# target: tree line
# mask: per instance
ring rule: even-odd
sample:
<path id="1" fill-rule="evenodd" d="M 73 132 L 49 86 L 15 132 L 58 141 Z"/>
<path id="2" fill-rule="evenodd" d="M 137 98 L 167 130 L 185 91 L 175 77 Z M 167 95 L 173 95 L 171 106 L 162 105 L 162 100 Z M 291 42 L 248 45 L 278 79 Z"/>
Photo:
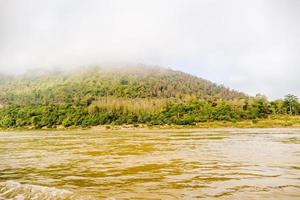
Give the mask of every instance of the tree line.
<path id="1" fill-rule="evenodd" d="M 76 102 L 68 102 L 56 104 L 51 103 L 29 104 L 11 104 L 0 108 L 0 127 L 5 128 L 26 127 L 41 128 L 45 127 L 52 128 L 59 126 L 69 127 L 73 126 L 82 127 L 86 127 L 109 124 L 111 125 L 132 124 L 165 125 L 163 124 L 190 125 L 194 125 L 201 122 L 220 121 L 229 121 L 233 122 L 250 119 L 254 121 L 261 118 L 265 118 L 271 115 L 300 115 L 300 104 L 298 98 L 294 95 L 289 94 L 282 100 L 268 101 L 264 96 L 258 95 L 256 97 L 227 100 L 217 99 L 200 99 L 193 96 L 189 96 L 184 99 L 150 98 L 123 98 L 111 96 L 102 97 L 97 100 L 86 98 Z"/>

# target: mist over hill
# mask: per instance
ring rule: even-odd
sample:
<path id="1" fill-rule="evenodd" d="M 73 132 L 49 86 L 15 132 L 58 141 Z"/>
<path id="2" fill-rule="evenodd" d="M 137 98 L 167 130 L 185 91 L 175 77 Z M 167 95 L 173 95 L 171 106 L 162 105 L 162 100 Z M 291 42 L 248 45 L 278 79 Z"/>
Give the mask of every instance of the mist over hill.
<path id="1" fill-rule="evenodd" d="M 155 66 L 135 65 L 136 66 L 94 67 L 82 67 L 72 71 L 68 70 L 33 70 L 21 75 L 9 76 L 1 78 L 0 87 L 1 96 L 0 101 L 2 105 L 11 104 L 44 104 L 72 102 L 86 100 L 93 101 L 101 97 L 136 98 L 171 98 L 182 99 L 188 97 L 194 97 L 200 99 L 223 99 L 227 100 L 231 99 L 246 98 L 245 94 L 230 89 L 201 78 L 179 71 Z"/>

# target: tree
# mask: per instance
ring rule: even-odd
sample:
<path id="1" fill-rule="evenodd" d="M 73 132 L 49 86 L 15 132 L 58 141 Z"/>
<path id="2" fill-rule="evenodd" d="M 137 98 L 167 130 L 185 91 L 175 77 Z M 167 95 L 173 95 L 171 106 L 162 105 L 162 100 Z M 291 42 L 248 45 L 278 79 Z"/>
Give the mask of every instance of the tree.
<path id="1" fill-rule="evenodd" d="M 291 114 L 296 114 L 294 115 L 298 114 L 298 108 L 297 110 L 298 104 L 298 97 L 294 95 L 290 94 L 288 94 L 285 96 L 284 103 L 284 104 L 288 112 L 288 114 L 293 115 Z"/>
<path id="2" fill-rule="evenodd" d="M 287 112 L 287 110 L 285 106 L 284 105 L 284 101 L 280 99 L 278 99 L 276 100 L 271 102 L 271 107 L 273 115 L 274 114 L 286 114 Z"/>

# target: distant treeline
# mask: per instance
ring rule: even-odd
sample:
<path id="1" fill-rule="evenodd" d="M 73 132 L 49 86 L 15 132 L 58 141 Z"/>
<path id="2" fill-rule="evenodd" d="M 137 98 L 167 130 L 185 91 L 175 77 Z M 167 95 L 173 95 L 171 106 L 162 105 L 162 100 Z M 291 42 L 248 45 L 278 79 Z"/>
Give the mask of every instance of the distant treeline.
<path id="1" fill-rule="evenodd" d="M 267 101 L 263 96 L 258 96 L 254 98 L 234 100 L 200 100 L 192 97 L 184 100 L 150 99 L 140 98 L 133 99 L 109 97 L 103 98 L 96 101 L 82 101 L 77 103 L 28 105 L 11 105 L 3 107 L 0 111 L 0 127 L 4 128 L 23 127 L 30 127 L 41 128 L 43 127 L 54 128 L 61 125 L 65 127 L 75 126 L 84 127 L 109 124 L 113 125 L 130 124 L 135 124 L 162 125 L 166 124 L 187 125 L 194 125 L 200 122 L 219 121 L 229 121 L 233 122 L 248 119 L 256 120 L 260 118 L 265 118 L 272 114 L 296 115 L 300 113 L 300 104 L 296 96 L 291 95 L 287 95 L 284 100 Z"/>

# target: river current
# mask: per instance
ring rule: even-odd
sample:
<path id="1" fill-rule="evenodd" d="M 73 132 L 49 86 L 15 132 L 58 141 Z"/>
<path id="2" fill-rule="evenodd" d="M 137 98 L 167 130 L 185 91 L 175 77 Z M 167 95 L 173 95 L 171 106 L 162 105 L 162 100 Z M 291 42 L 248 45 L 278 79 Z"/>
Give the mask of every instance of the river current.
<path id="1" fill-rule="evenodd" d="M 47 199 L 51 200 L 104 199 L 226 199 L 285 199 L 300 199 L 300 129 L 230 129 L 200 130 L 165 130 L 83 131 L 52 131 L 14 132 L 0 132 L 0 200 L 40 200 Z"/>

